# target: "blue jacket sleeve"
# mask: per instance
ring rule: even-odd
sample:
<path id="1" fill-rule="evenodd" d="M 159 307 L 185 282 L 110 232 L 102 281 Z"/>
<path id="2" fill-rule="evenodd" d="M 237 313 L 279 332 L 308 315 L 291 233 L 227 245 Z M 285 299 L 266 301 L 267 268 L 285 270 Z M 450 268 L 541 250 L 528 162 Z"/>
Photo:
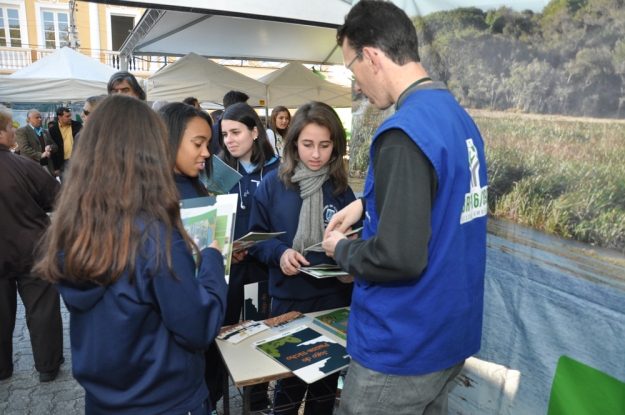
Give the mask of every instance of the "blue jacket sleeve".
<path id="1" fill-rule="evenodd" d="M 274 232 L 271 222 L 270 212 L 272 211 L 272 200 L 269 194 L 268 187 L 271 180 L 265 179 L 260 184 L 254 195 L 250 220 L 250 225 L 249 232 Z M 291 247 L 277 237 L 254 245 L 248 249 L 250 255 L 262 262 L 270 266 L 279 267 L 282 254 Z"/>
<path id="2" fill-rule="evenodd" d="M 202 262 L 197 278 L 194 259 L 185 242 L 180 238 L 173 242 L 171 249 L 172 263 L 173 270 L 178 279 L 173 279 L 166 264 L 166 258 L 163 254 L 156 274 L 152 280 L 153 293 L 158 304 L 165 327 L 170 331 L 179 345 L 190 350 L 201 350 L 209 346 L 216 336 L 223 322 L 225 312 L 227 292 L 228 288 L 224 275 L 223 260 L 220 252 L 211 248 L 202 251 Z"/>

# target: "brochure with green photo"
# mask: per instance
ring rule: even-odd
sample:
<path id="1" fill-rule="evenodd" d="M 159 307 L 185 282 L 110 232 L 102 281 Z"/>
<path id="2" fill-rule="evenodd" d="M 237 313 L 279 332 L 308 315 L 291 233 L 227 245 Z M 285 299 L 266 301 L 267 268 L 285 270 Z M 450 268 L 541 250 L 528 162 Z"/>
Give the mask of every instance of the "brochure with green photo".
<path id="1" fill-rule="evenodd" d="M 229 281 L 229 274 L 231 262 L 232 246 L 238 199 L 238 195 L 234 194 L 222 195 L 207 197 L 188 199 L 181 200 L 181 217 L 184 228 L 201 250 L 209 246 L 213 240 L 217 240 L 221 249 L 224 259 L 225 275 L 226 281 Z"/>

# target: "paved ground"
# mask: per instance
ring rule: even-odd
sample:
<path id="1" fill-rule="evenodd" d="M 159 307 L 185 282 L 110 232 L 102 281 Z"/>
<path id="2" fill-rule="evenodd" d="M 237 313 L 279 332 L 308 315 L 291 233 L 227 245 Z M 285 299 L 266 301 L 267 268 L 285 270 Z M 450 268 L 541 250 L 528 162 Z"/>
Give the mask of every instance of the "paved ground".
<path id="1" fill-rule="evenodd" d="M 84 390 L 75 380 L 72 375 L 69 335 L 69 315 L 66 309 L 62 305 L 62 312 L 64 332 L 64 355 L 66 359 L 56 380 L 49 383 L 41 383 L 37 372 L 34 367 L 34 363 L 28 330 L 25 321 L 24 309 L 20 301 L 19 301 L 13 341 L 14 347 L 14 372 L 12 377 L 0 382 L 0 415 L 75 415 L 84 414 Z M 231 398 L 230 403 L 231 414 L 241 414 L 242 401 L 235 388 L 231 387 L 230 394 Z M 223 414 L 221 401 L 217 409 L 220 414 Z"/>
<path id="2" fill-rule="evenodd" d="M 69 314 L 61 301 L 64 332 L 64 354 L 66 361 L 61 367 L 59 375 L 55 381 L 47 383 L 41 383 L 37 372 L 34 367 L 34 363 L 28 330 L 26 326 L 24 310 L 21 300 L 18 300 L 17 318 L 13 341 L 14 347 L 14 372 L 12 377 L 0 382 L 0 415 L 79 415 L 84 414 L 84 390 L 75 380 L 72 375 L 71 358 L 69 336 Z M 234 415 L 242 413 L 242 400 L 236 388 L 230 386 L 230 413 Z M 223 414 L 223 402 L 219 401 L 217 409 L 219 415 Z"/>

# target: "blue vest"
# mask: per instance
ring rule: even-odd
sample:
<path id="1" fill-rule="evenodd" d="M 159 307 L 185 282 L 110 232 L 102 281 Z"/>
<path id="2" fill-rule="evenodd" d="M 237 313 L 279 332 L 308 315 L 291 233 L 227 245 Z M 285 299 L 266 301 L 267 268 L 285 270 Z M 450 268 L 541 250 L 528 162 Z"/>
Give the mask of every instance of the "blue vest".
<path id="1" fill-rule="evenodd" d="M 378 221 L 374 195 L 373 161 L 377 137 L 388 129 L 402 129 L 424 153 L 434 167 L 438 180 L 438 186 L 431 214 L 432 235 L 428 245 L 428 265 L 422 273 L 409 280 L 375 283 L 356 278 L 348 329 L 348 353 L 364 366 L 378 372 L 395 375 L 419 375 L 445 369 L 475 354 L 480 348 L 482 323 L 486 243 L 487 187 L 487 174 L 481 135 L 474 122 L 447 90 L 417 90 L 408 96 L 398 111 L 381 125 L 372 140 L 370 154 L 370 165 L 365 184 L 366 211 L 363 238 L 368 239 L 377 233 Z M 406 226 L 416 226 L 414 222 L 407 218 Z M 389 203 L 403 203 L 399 200 Z"/>

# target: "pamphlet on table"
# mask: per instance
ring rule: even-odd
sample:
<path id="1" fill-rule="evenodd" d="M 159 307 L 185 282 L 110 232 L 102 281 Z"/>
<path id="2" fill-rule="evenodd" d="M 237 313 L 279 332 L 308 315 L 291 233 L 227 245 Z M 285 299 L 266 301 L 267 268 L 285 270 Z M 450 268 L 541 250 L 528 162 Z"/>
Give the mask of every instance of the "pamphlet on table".
<path id="1" fill-rule="evenodd" d="M 335 310 L 329 313 L 318 316 L 314 318 L 313 322 L 324 329 L 329 331 L 342 339 L 346 340 L 348 319 L 350 311 L 349 309 L 344 308 L 342 309 Z"/>
<path id="2" fill-rule="evenodd" d="M 291 371 L 304 382 L 312 383 L 348 366 L 351 361 L 345 347 L 326 336 L 306 326 L 299 327 L 254 343 L 253 344 L 258 350 L 280 363 Z"/>

